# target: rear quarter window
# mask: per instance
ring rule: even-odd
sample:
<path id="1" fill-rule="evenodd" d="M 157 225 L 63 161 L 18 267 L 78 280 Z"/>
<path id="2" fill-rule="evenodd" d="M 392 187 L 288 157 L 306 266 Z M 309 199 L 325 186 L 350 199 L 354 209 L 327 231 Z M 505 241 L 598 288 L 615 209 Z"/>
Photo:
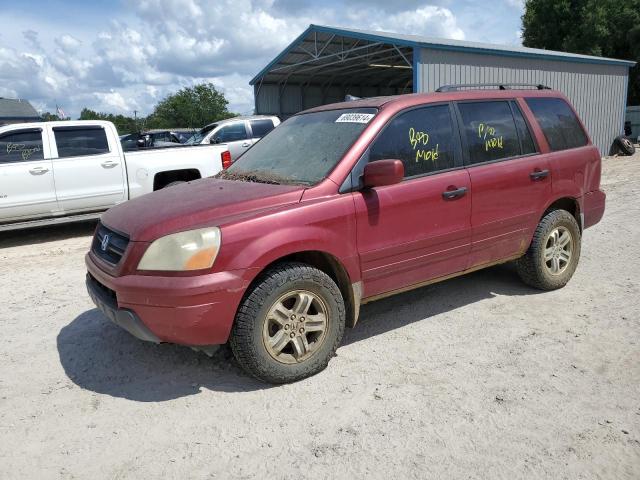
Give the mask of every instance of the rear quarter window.
<path id="1" fill-rule="evenodd" d="M 250 122 L 252 133 L 252 138 L 260 138 L 270 132 L 274 127 L 273 121 L 269 119 L 263 119 L 259 120 L 251 120 Z"/>
<path id="2" fill-rule="evenodd" d="M 581 126 L 574 112 L 564 100 L 559 98 L 527 98 L 526 102 L 540 126 L 543 132 L 551 150 L 556 151 L 580 147 L 588 144 L 588 138 Z"/>
<path id="3" fill-rule="evenodd" d="M 73 157 L 78 156 L 87 156 L 108 153 L 109 149 L 106 133 L 104 129 L 100 127 L 54 127 L 53 129 L 59 158 Z"/>

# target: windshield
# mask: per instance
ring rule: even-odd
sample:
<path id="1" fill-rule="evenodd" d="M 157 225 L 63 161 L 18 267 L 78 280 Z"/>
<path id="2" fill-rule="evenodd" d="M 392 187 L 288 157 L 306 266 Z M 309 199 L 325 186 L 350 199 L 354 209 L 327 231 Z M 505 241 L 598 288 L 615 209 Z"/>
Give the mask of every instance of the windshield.
<path id="1" fill-rule="evenodd" d="M 227 170 L 226 178 L 252 177 L 252 181 L 260 181 L 261 177 L 271 180 L 280 179 L 289 183 L 315 184 L 324 179 L 358 137 L 377 112 L 376 108 L 357 108 L 317 112 L 298 115 L 290 118 L 274 129 L 248 150 Z"/>
<path id="2" fill-rule="evenodd" d="M 191 145 L 194 144 L 199 144 L 210 131 L 217 127 L 217 124 L 212 124 L 204 127 L 198 132 L 194 134 L 183 143 Z"/>
<path id="3" fill-rule="evenodd" d="M 205 136 L 202 133 L 198 132 L 193 135 L 187 139 L 184 143 L 190 145 L 195 144 L 199 144 Z"/>

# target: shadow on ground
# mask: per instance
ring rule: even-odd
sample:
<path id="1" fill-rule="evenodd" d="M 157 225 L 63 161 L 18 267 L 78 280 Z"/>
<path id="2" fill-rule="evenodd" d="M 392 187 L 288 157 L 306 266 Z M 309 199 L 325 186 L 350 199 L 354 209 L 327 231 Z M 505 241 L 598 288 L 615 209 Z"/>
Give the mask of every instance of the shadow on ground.
<path id="1" fill-rule="evenodd" d="M 140 341 L 110 322 L 98 310 L 94 309 L 82 314 L 61 330 L 56 340 L 61 362 L 68 377 L 80 387 L 96 392 L 143 402 L 159 402 L 199 393 L 201 388 L 229 392 L 244 392 L 270 388 L 270 386 L 254 379 L 244 373 L 233 359 L 228 347 L 223 347 L 211 358 L 185 347 L 165 344 L 157 345 Z M 347 329 L 342 345 L 349 345 L 445 312 L 451 312 L 471 304 L 500 295 L 518 296 L 540 293 L 523 285 L 510 265 L 505 265 L 489 269 L 398 295 L 363 306 L 359 322 L 355 329 Z"/>
<path id="2" fill-rule="evenodd" d="M 544 293 L 527 286 L 520 280 L 512 264 L 503 264 L 445 281 L 396 295 L 374 302 L 362 306 L 357 326 L 353 329 L 347 329 L 342 345 L 348 345 L 446 312 L 451 312 L 471 304 L 500 295 L 507 296 L 518 296 Z"/>
<path id="3" fill-rule="evenodd" d="M 89 220 L 80 222 L 31 228 L 19 230 L 0 232 L 0 248 L 5 248 L 26 245 L 34 245 L 53 241 L 64 240 L 75 237 L 88 236 L 93 235 L 96 226 L 97 220 Z"/>

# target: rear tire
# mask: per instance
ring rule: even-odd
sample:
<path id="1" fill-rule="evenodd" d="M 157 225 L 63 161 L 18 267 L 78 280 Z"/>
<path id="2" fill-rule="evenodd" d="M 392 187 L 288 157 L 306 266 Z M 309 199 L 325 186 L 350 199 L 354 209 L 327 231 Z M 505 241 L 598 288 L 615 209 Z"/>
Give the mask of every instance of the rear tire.
<path id="1" fill-rule="evenodd" d="M 288 262 L 276 266 L 264 272 L 242 302 L 237 312 L 230 339 L 230 344 L 235 358 L 245 371 L 261 380 L 271 383 L 285 383 L 297 381 L 315 374 L 324 369 L 334 354 L 343 336 L 345 324 L 345 306 L 340 290 L 332 279 L 325 273 L 306 264 L 295 262 Z"/>
<path id="2" fill-rule="evenodd" d="M 616 138 L 614 142 L 619 152 L 623 155 L 629 156 L 635 154 L 635 147 L 632 141 L 626 137 L 621 135 Z"/>
<path id="3" fill-rule="evenodd" d="M 567 284 L 577 268 L 581 247 L 581 236 L 579 227 L 573 215 L 564 210 L 556 210 L 546 214 L 540 222 L 535 230 L 532 241 L 525 255 L 516 261 L 517 270 L 520 277 L 527 285 L 543 290 L 552 290 L 560 288 Z"/>

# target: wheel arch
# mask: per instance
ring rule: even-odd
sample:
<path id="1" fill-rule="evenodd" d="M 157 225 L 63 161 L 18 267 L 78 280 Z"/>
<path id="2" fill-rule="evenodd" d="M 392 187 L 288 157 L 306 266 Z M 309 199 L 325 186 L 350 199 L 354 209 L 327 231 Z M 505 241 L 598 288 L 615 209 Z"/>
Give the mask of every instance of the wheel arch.
<path id="1" fill-rule="evenodd" d="M 166 171 L 158 172 L 154 175 L 153 186 L 153 191 L 159 190 L 173 181 L 190 181 L 200 179 L 201 175 L 200 171 L 196 168 L 187 168 L 183 169 L 169 170 Z"/>
<path id="2" fill-rule="evenodd" d="M 582 213 L 580 203 L 577 198 L 569 196 L 564 196 L 556 199 L 547 206 L 543 212 L 539 220 L 540 221 L 549 213 L 556 210 L 564 210 L 569 212 L 575 219 L 582 233 L 583 228 Z"/>
<path id="3" fill-rule="evenodd" d="M 271 261 L 258 271 L 246 290 L 248 294 L 259 281 L 262 274 L 276 265 L 289 262 L 296 262 L 303 263 L 318 269 L 328 275 L 337 285 L 343 297 L 345 303 L 346 319 L 346 325 L 349 327 L 354 327 L 358 319 L 361 302 L 362 292 L 361 282 L 352 280 L 347 269 L 339 259 L 330 253 L 319 250 L 306 250 L 289 253 Z"/>

